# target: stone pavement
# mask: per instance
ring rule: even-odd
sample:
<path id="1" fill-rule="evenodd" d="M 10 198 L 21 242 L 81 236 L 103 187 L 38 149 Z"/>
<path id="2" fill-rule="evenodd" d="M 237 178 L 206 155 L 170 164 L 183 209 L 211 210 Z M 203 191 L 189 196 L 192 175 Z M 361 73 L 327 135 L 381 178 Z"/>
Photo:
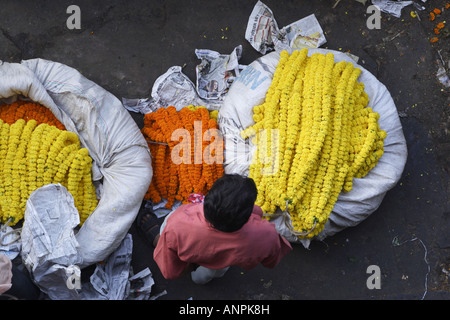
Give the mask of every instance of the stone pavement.
<path id="1" fill-rule="evenodd" d="M 273 271 L 260 267 L 247 272 L 233 266 L 224 277 L 204 286 L 195 285 L 188 277 L 175 280 L 164 280 L 152 258 L 152 249 L 136 233 L 135 224 L 131 229 L 134 243 L 133 266 L 136 273 L 149 265 L 155 281 L 152 293 L 167 292 L 160 300 L 179 299 L 255 300 L 274 299 L 363 299 L 449 299 L 450 246 L 449 169 L 450 148 L 449 131 L 449 91 L 436 78 L 439 60 L 448 68 L 449 40 L 442 33 L 438 42 L 430 44 L 435 23 L 428 20 L 428 12 L 444 5 L 446 1 L 432 0 L 415 18 L 410 15 L 413 5 L 403 8 L 401 19 L 382 12 L 381 29 L 368 30 L 366 9 L 370 1 L 365 4 L 352 0 L 342 0 L 333 8 L 336 1 L 314 1 L 300 0 L 284 1 L 268 0 L 263 2 L 271 8 L 280 28 L 312 13 L 316 15 L 327 37 L 326 48 L 350 52 L 360 58 L 359 63 L 374 74 L 389 90 L 398 108 L 409 152 L 403 175 L 398 184 L 388 192 L 379 209 L 356 227 L 349 228 L 321 242 L 314 240 L 308 250 L 299 244 Z M 240 64 L 248 64 L 261 56 L 244 38 L 247 22 L 256 0 L 164 1 L 160 0 L 102 1 L 59 1 L 3 0 L 0 10 L 0 60 L 13 62 L 38 57 L 69 65 L 119 98 L 148 98 L 154 81 L 172 65 L 185 66 L 183 72 L 195 82 L 195 67 L 199 62 L 194 53 L 195 48 L 205 48 L 228 54 L 239 44 L 244 47 Z M 68 30 L 66 8 L 73 3 L 81 8 L 81 29 Z M 381 272 L 381 289 L 367 289 L 369 265 L 378 265 Z M 142 126 L 142 115 L 131 113 L 138 125 Z M 448 10 L 442 13 L 450 21 Z"/>

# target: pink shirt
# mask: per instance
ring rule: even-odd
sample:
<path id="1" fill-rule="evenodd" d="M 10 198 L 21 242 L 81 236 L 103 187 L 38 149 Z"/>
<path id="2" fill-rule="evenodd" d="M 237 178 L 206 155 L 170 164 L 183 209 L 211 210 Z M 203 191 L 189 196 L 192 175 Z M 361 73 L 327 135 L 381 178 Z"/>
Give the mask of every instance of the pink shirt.
<path id="1" fill-rule="evenodd" d="M 1 294 L 7 291 L 11 288 L 12 284 L 11 280 L 12 278 L 12 270 L 11 272 L 12 265 L 11 260 L 5 255 L 0 253 L 0 294 Z"/>
<path id="2" fill-rule="evenodd" d="M 248 222 L 239 230 L 229 233 L 214 229 L 206 220 L 203 213 L 203 204 L 194 203 L 181 206 L 169 217 L 154 251 L 154 258 L 165 278 L 172 279 L 179 277 L 190 263 L 197 264 L 210 269 L 219 269 L 231 266 L 239 266 L 247 270 L 254 268 L 260 263 L 265 267 L 274 268 L 280 261 L 283 256 L 292 250 L 290 243 L 277 232 L 273 224 L 262 218 L 262 211 L 260 207 L 255 205 Z"/>

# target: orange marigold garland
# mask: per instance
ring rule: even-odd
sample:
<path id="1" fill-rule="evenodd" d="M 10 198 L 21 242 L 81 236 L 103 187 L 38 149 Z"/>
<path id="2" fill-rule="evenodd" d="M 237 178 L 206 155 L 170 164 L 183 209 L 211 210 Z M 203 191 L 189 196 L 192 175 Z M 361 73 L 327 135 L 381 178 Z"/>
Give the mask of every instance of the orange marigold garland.
<path id="1" fill-rule="evenodd" d="M 442 30 L 446 25 L 446 21 L 443 21 L 439 22 L 434 20 L 441 19 L 445 19 L 444 14 L 449 8 L 450 10 L 450 3 L 447 2 L 442 9 L 442 10 L 438 8 L 434 8 L 430 13 L 429 11 L 429 20 L 431 21 L 435 21 L 435 26 L 433 27 L 433 31 L 436 36 L 432 36 L 430 39 L 430 43 L 435 43 L 440 40 L 439 39 L 438 35 L 443 35 L 445 39 L 448 35 L 448 29 Z"/>
<path id="2" fill-rule="evenodd" d="M 178 111 L 173 106 L 159 109 L 155 112 L 149 113 L 144 116 L 144 126 L 141 131 L 147 140 L 152 155 L 153 177 L 144 199 L 157 203 L 163 199 L 167 199 L 166 208 L 171 208 L 176 200 L 186 202 L 191 193 L 199 193 L 206 194 L 216 180 L 223 175 L 223 142 L 217 141 L 213 132 L 218 132 L 217 117 L 216 113 L 210 113 L 205 107 L 196 107 L 191 105 Z M 208 159 L 204 159 L 205 154 L 209 155 Z"/>
<path id="3" fill-rule="evenodd" d="M 30 102 L 21 100 L 17 100 L 17 101 L 10 104 L 0 105 L 0 119 L 6 123 L 11 125 L 19 119 L 23 119 L 27 121 L 32 119 L 36 121 L 38 125 L 42 123 L 46 123 L 50 125 L 54 126 L 61 130 L 66 130 L 65 126 L 60 122 L 48 108 L 44 106 L 34 102 Z"/>

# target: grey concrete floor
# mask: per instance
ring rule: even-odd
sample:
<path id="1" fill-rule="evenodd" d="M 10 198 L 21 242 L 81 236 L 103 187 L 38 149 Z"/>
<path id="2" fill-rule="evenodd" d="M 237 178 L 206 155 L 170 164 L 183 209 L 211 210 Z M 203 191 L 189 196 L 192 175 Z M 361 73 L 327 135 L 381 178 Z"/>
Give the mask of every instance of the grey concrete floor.
<path id="1" fill-rule="evenodd" d="M 401 180 L 386 196 L 378 210 L 356 227 L 349 228 L 321 242 L 314 240 L 308 250 L 299 245 L 272 270 L 259 267 L 248 272 L 233 266 L 224 277 L 204 286 L 195 285 L 188 277 L 175 280 L 165 280 L 152 259 L 153 250 L 136 233 L 135 224 L 131 229 L 134 243 L 133 266 L 136 272 L 149 266 L 155 279 L 154 293 L 168 291 L 160 300 L 181 299 L 253 300 L 278 299 L 306 300 L 321 299 L 394 300 L 449 299 L 450 242 L 449 171 L 450 146 L 449 133 L 449 90 L 436 79 L 437 61 L 442 57 L 448 71 L 449 37 L 432 44 L 428 41 L 433 35 L 434 22 L 428 21 L 427 14 L 435 7 L 443 7 L 445 1 L 428 1 L 425 11 L 418 12 L 420 20 L 410 16 L 411 6 L 403 9 L 401 19 L 383 13 L 380 30 L 369 30 L 366 25 L 368 1 L 365 5 L 353 0 L 343 0 L 334 8 L 335 0 L 308 1 L 304 0 L 280 1 L 262 1 L 271 8 L 280 28 L 314 12 L 326 34 L 327 42 L 323 47 L 350 52 L 360 57 L 360 63 L 386 85 L 398 108 L 408 148 L 408 160 Z M 110 1 L 57 1 L 3 0 L 0 7 L 0 60 L 20 63 L 21 59 L 42 58 L 69 65 L 119 98 L 136 98 L 149 97 L 154 81 L 172 65 L 185 65 L 183 72 L 195 82 L 195 67 L 199 62 L 193 51 L 198 47 L 229 54 L 239 43 L 244 47 L 240 64 L 248 64 L 261 56 L 244 38 L 248 18 L 256 1 L 243 0 L 177 1 L 152 0 Z M 76 3 L 81 9 L 81 30 L 70 30 L 66 27 L 67 7 Z M 368 277 L 367 266 L 377 264 L 382 274 L 381 289 L 367 289 L 366 282 Z M 138 125 L 142 125 L 142 115 L 131 113 Z M 399 239 L 401 245 L 396 247 L 394 239 Z M 444 13 L 450 22 L 449 10 Z"/>

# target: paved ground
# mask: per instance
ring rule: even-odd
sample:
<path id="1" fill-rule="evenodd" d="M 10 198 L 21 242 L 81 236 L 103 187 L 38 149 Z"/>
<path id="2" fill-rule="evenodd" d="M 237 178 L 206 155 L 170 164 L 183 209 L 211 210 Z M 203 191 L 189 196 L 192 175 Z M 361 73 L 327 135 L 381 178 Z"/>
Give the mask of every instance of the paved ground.
<path id="1" fill-rule="evenodd" d="M 449 169 L 450 149 L 449 130 L 450 126 L 449 91 L 436 79 L 437 63 L 442 59 L 448 71 L 449 40 L 441 34 L 438 42 L 430 44 L 435 22 L 428 21 L 427 12 L 446 3 L 442 0 L 428 1 L 425 11 L 418 12 L 419 17 L 410 17 L 411 6 L 404 8 L 400 19 L 382 13 L 381 30 L 369 30 L 366 25 L 366 6 L 353 0 L 343 0 L 333 9 L 334 0 L 310 1 L 304 0 L 286 1 L 266 0 L 265 4 L 271 8 L 280 28 L 314 12 L 326 34 L 327 42 L 323 47 L 350 52 L 360 57 L 360 63 L 375 75 L 387 86 L 398 108 L 409 151 L 408 160 L 401 180 L 386 196 L 379 209 L 363 222 L 321 242 L 315 240 L 308 250 L 299 245 L 273 270 L 259 267 L 249 272 L 233 267 L 225 276 L 205 286 L 194 285 L 189 278 L 165 281 L 152 259 L 152 249 L 135 234 L 135 225 L 130 231 L 134 236 L 133 266 L 137 272 L 149 265 L 155 280 L 154 293 L 168 291 L 161 299 L 364 299 L 450 299 L 450 244 Z M 243 47 L 242 64 L 248 64 L 260 56 L 244 38 L 247 21 L 256 0 L 164 1 L 160 0 L 104 1 L 15 1 L 3 0 L 0 9 L 0 60 L 11 61 L 40 57 L 70 65 L 118 97 L 140 98 L 149 96 L 154 80 L 172 66 L 185 64 L 184 73 L 195 81 L 195 67 L 199 62 L 194 53 L 195 48 L 205 48 L 229 54 L 240 43 Z M 81 30 L 68 30 L 66 9 L 71 3 L 81 7 Z M 369 290 L 366 285 L 368 265 L 379 265 L 382 274 L 381 289 Z M 131 114 L 138 124 L 142 126 L 142 116 Z M 450 21 L 449 9 L 440 19 Z"/>

